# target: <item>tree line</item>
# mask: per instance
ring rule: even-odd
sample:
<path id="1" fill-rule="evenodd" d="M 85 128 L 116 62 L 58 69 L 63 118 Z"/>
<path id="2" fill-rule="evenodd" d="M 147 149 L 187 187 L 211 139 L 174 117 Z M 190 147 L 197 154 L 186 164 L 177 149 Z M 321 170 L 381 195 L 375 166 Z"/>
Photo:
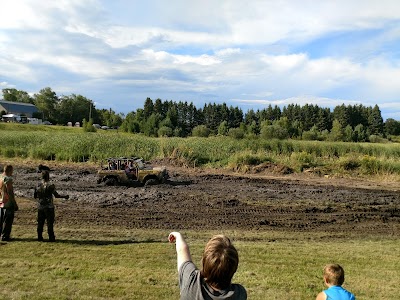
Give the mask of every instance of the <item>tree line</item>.
<path id="1" fill-rule="evenodd" d="M 400 122 L 390 118 L 384 122 L 378 105 L 367 107 L 360 104 L 356 105 L 337 105 L 333 110 L 315 105 L 306 104 L 302 106 L 297 104 L 290 104 L 282 108 L 270 105 L 264 109 L 255 110 L 251 109 L 244 113 L 241 108 L 229 106 L 225 103 L 220 104 L 212 103 L 204 104 L 202 108 L 197 108 L 193 103 L 168 101 L 146 99 L 143 107 L 124 115 L 116 112 L 111 109 L 97 109 L 93 101 L 81 95 L 59 96 L 47 86 L 31 97 L 27 92 L 14 89 L 3 89 L 3 99 L 7 101 L 30 103 L 34 104 L 39 110 L 37 117 L 42 118 L 56 124 L 67 124 L 67 122 L 81 122 L 90 126 L 94 123 L 118 128 L 123 131 L 133 133 L 141 133 L 148 136 L 173 136 L 182 137 L 193 136 L 226 135 L 237 138 L 260 136 L 265 138 L 346 141 L 360 142 L 375 141 L 380 138 L 395 135 L 400 135 Z"/>

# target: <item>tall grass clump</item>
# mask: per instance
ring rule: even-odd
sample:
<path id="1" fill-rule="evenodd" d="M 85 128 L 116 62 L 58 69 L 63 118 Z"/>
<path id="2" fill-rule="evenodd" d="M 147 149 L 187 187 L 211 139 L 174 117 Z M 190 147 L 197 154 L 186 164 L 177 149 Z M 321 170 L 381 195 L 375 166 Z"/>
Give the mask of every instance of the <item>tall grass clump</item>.
<path id="1" fill-rule="evenodd" d="M 337 164 L 339 167 L 339 169 L 346 172 L 347 171 L 353 171 L 358 169 L 361 165 L 361 160 L 357 154 L 355 153 L 349 153 L 349 154 L 342 157 L 338 159 Z"/>
<path id="2" fill-rule="evenodd" d="M 234 154 L 243 151 L 247 149 L 245 140 L 237 140 L 223 136 L 215 136 L 207 138 L 194 137 L 186 138 L 175 138 L 161 139 L 160 142 L 161 157 L 176 159 L 189 166 L 199 166 L 203 165 L 216 166 L 226 166 L 230 157 Z"/>
<path id="3" fill-rule="evenodd" d="M 247 151 L 240 152 L 235 154 L 229 158 L 228 163 L 228 168 L 237 171 L 247 172 L 252 166 L 256 166 L 266 162 L 272 162 L 273 160 L 263 152 L 254 153 L 251 151 L 247 150 Z"/>
<path id="4" fill-rule="evenodd" d="M 301 172 L 305 169 L 306 169 L 318 166 L 318 164 L 316 156 L 311 153 L 305 152 L 307 151 L 303 151 L 301 152 L 293 152 L 290 156 L 290 164 L 294 169 L 299 171 Z"/>
<path id="5" fill-rule="evenodd" d="M 374 156 L 364 155 L 361 159 L 361 169 L 365 174 L 370 175 L 377 174 L 381 171 L 382 167 L 381 162 Z"/>

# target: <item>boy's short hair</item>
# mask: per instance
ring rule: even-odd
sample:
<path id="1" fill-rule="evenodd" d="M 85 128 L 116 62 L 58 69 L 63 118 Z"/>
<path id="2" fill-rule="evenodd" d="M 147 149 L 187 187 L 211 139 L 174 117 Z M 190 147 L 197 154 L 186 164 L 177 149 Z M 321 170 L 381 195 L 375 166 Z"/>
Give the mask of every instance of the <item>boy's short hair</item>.
<path id="1" fill-rule="evenodd" d="M 324 268 L 323 272 L 326 279 L 327 283 L 337 286 L 341 286 L 344 282 L 344 270 L 340 265 L 336 264 L 329 264 L 324 267 Z"/>
<path id="2" fill-rule="evenodd" d="M 216 235 L 210 239 L 208 243 L 206 244 L 202 259 L 202 268 L 201 275 L 209 285 L 218 289 L 225 289 L 229 287 L 234 274 L 237 270 L 239 261 L 238 252 L 231 242 L 229 238 L 223 235 Z"/>

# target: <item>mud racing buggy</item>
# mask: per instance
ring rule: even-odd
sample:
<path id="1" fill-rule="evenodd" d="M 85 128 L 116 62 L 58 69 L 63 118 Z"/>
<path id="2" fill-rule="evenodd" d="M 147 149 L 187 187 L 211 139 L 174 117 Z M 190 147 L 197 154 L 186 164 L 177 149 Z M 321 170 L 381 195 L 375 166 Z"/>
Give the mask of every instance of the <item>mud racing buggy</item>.
<path id="1" fill-rule="evenodd" d="M 102 167 L 98 171 L 97 184 L 104 183 L 109 186 L 114 185 L 135 185 L 133 186 L 142 185 L 153 185 L 166 182 L 169 177 L 168 173 L 165 167 L 155 167 L 149 166 L 140 158 L 134 157 L 124 158 L 108 158 L 106 161 L 107 165 Z"/>

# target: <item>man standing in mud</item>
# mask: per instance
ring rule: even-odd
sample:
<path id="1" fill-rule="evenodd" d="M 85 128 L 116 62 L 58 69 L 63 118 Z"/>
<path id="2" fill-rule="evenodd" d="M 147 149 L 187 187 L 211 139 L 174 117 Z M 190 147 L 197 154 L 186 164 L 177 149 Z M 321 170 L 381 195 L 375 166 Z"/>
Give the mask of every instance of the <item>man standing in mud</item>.
<path id="1" fill-rule="evenodd" d="M 13 173 L 13 165 L 7 165 L 4 168 L 4 172 L 0 176 L 0 191 L 1 195 L 0 202 L 0 232 L 2 236 L 1 239 L 3 241 L 11 241 L 10 236 L 12 228 L 14 217 L 14 212 L 18 210 L 18 206 L 15 200 L 13 188 L 13 181 L 12 177 Z"/>
<path id="2" fill-rule="evenodd" d="M 69 195 L 62 195 L 58 194 L 55 188 L 55 185 L 49 182 L 50 178 L 49 171 L 46 170 L 42 172 L 42 181 L 36 188 L 34 193 L 34 197 L 38 202 L 38 215 L 37 222 L 38 220 L 37 229 L 38 241 L 43 241 L 43 234 L 42 236 L 45 221 L 47 221 L 47 226 L 49 239 L 50 243 L 55 241 L 54 229 L 53 228 L 55 217 L 55 212 L 54 208 L 53 197 L 60 198 L 69 199 Z"/>

